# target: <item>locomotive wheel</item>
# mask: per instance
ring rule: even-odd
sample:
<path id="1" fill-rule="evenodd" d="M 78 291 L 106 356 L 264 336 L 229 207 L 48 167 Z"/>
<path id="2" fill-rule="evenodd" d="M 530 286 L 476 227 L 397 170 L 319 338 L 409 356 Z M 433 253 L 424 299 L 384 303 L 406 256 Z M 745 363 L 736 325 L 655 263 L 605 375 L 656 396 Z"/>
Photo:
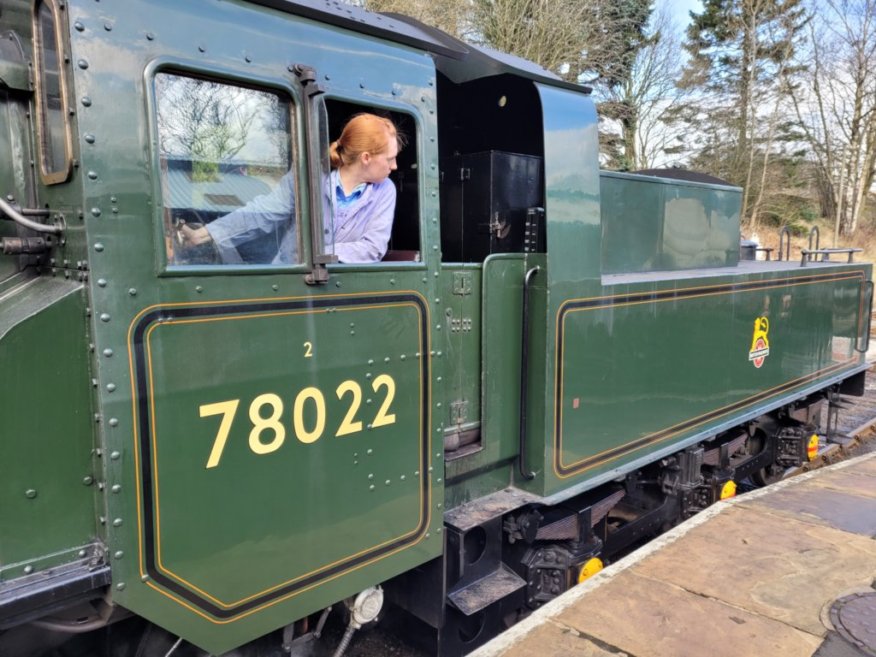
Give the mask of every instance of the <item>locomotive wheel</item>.
<path id="1" fill-rule="evenodd" d="M 752 483 L 759 487 L 764 487 L 777 482 L 783 478 L 784 470 L 780 465 L 774 463 L 752 473 L 750 476 Z M 763 451 L 766 447 L 766 437 L 764 433 L 760 431 L 755 431 L 753 435 L 749 438 L 749 454 L 756 455 Z"/>
<path id="2" fill-rule="evenodd" d="M 783 478 L 784 474 L 784 470 L 780 465 L 773 464 L 752 473 L 751 478 L 752 482 L 759 487 L 764 487 L 777 482 Z"/>

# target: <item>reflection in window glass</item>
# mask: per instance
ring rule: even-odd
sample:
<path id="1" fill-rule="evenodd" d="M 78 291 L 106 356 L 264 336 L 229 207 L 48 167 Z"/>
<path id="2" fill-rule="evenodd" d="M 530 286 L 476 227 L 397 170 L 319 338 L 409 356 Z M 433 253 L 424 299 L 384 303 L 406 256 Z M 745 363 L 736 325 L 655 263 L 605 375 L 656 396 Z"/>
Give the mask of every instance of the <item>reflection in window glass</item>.
<path id="1" fill-rule="evenodd" d="M 40 97 L 39 110 L 42 166 L 43 174 L 51 178 L 61 175 L 61 179 L 65 179 L 69 160 L 66 119 L 62 99 L 61 69 L 60 71 L 55 17 L 50 3 L 45 2 L 40 5 L 37 16 L 39 54 L 38 52 Z M 61 180 L 51 180 L 56 183 Z"/>
<path id="2" fill-rule="evenodd" d="M 295 182 L 292 167 L 290 124 L 290 103 L 276 94 L 205 80 L 162 73 L 155 76 L 158 135 L 167 255 L 170 265 L 213 264 L 290 264 L 298 261 L 297 234 L 295 223 Z"/>

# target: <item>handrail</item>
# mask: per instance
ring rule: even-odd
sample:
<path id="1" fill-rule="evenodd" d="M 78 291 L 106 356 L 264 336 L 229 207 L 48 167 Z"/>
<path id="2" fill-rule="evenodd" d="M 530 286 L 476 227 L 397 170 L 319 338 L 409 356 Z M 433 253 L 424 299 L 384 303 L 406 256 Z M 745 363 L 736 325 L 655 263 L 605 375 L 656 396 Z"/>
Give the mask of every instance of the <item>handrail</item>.
<path id="1" fill-rule="evenodd" d="M 779 245 L 778 260 L 790 260 L 791 244 L 791 235 L 790 228 L 786 225 L 781 228 L 779 235 Z M 785 236 L 787 236 L 787 240 L 784 240 Z M 782 247 L 787 246 L 786 250 Z M 783 258 L 783 253 L 786 256 Z"/>
<path id="2" fill-rule="evenodd" d="M 536 474 L 526 468 L 526 410 L 528 398 L 527 394 L 528 384 L 528 370 L 529 314 L 528 310 L 530 286 L 531 279 L 540 271 L 540 266 L 535 266 L 526 273 L 523 284 L 522 325 L 521 364 L 520 395 L 519 426 L 519 449 L 518 466 L 521 476 L 528 481 L 535 478 Z"/>
<path id="3" fill-rule="evenodd" d="M 324 253 L 325 248 L 322 235 L 315 230 L 315 224 L 320 216 L 324 224 L 328 217 L 323 216 L 321 199 L 323 183 L 319 166 L 312 166 L 307 179 L 311 208 L 310 239 L 311 243 L 310 262 L 310 272 L 304 275 L 304 282 L 309 285 L 324 285 L 329 281 L 329 275 L 325 265 L 335 263 L 339 260 L 335 254 Z M 289 70 L 296 75 L 306 96 L 306 107 L 303 114 L 306 134 L 306 150 L 309 160 L 313 163 L 319 163 L 321 159 L 320 153 L 324 151 L 323 146 L 320 142 L 321 132 L 318 128 L 320 124 L 319 116 L 321 96 L 326 91 L 317 81 L 316 69 L 300 64 L 290 65 Z"/>
<path id="4" fill-rule="evenodd" d="M 32 220 L 24 216 L 23 212 L 38 216 L 37 213 L 42 215 L 44 211 L 34 211 L 28 210 L 20 211 L 4 199 L 0 197 L 0 210 L 8 217 L 20 225 L 26 228 L 37 232 L 53 234 L 60 234 L 64 229 L 60 226 L 43 224 Z"/>
<path id="5" fill-rule="evenodd" d="M 870 337 L 872 325 L 872 321 L 874 289 L 874 284 L 872 280 L 868 280 L 866 283 L 869 290 L 868 312 L 867 313 L 868 320 L 865 329 L 865 342 L 863 348 L 859 349 L 856 345 L 854 350 L 860 353 L 866 353 L 869 349 Z"/>
<path id="6" fill-rule="evenodd" d="M 814 250 L 818 250 L 820 247 L 820 231 L 818 226 L 813 226 L 810 230 L 809 236 L 808 247 L 810 251 L 813 250 L 813 236 L 815 239 Z"/>
<path id="7" fill-rule="evenodd" d="M 848 254 L 847 263 L 853 262 L 853 257 L 854 253 L 862 252 L 863 248 L 826 248 L 824 249 L 816 249 L 812 250 L 806 249 L 801 249 L 801 267 L 806 266 L 806 262 L 813 262 L 812 256 L 817 255 L 822 255 L 821 262 L 830 262 L 830 255 L 841 254 Z"/>

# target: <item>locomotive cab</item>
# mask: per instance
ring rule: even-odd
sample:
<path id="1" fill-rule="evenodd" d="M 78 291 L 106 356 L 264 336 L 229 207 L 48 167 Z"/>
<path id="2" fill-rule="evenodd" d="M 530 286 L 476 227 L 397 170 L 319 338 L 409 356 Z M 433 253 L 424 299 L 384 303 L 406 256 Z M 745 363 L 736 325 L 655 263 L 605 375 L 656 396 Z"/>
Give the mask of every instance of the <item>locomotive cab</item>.
<path id="1" fill-rule="evenodd" d="M 134 651 L 165 654 L 185 642 L 212 653 L 286 651 L 342 600 L 388 598 L 427 624 L 441 656 L 464 655 L 517 616 L 545 603 L 630 545 L 712 503 L 742 477 L 772 476 L 803 459 L 821 401 L 839 391 L 861 391 L 872 267 L 852 262 L 736 263 L 739 189 L 599 171 L 597 117 L 589 92 L 523 60 L 470 46 L 409 19 L 313 0 L 125 0 L 0 0 L 0 211 L 13 221 L 0 221 L 0 420 L 0 653 L 18 654 L 105 654 L 113 631 Z M 392 177 L 397 199 L 389 249 L 381 262 L 339 263 L 325 202 L 328 144 L 359 111 L 388 116 L 408 138 Z M 185 236 L 259 204 L 271 218 L 244 244 L 193 245 Z"/>

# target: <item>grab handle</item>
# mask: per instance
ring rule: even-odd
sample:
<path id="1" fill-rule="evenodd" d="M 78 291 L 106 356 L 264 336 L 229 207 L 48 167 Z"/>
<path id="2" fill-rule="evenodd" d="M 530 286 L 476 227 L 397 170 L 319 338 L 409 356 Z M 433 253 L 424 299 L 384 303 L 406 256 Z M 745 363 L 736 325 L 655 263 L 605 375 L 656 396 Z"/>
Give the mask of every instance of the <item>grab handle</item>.
<path id="1" fill-rule="evenodd" d="M 868 294 L 869 298 L 868 302 L 867 319 L 865 330 L 864 345 L 862 348 L 855 347 L 855 350 L 860 353 L 865 353 L 868 351 L 869 347 L 872 319 L 873 305 L 874 289 L 874 285 L 873 281 L 867 281 L 866 283 L 868 290 Z"/>

